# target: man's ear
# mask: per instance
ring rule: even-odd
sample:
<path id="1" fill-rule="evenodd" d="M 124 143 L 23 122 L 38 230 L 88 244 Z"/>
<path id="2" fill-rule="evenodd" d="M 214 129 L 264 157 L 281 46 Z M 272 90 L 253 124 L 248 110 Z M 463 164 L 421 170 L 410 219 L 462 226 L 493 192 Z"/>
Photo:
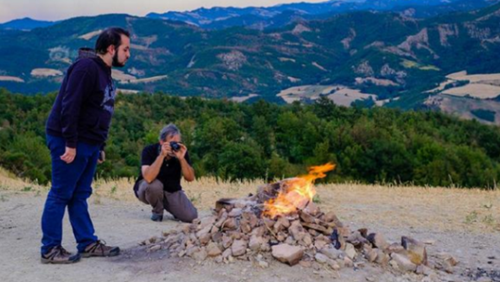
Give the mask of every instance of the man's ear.
<path id="1" fill-rule="evenodd" d="M 107 49 L 108 53 L 110 53 L 113 57 L 114 55 L 114 53 L 116 50 L 114 45 L 110 45 L 110 47 L 109 45 Z"/>

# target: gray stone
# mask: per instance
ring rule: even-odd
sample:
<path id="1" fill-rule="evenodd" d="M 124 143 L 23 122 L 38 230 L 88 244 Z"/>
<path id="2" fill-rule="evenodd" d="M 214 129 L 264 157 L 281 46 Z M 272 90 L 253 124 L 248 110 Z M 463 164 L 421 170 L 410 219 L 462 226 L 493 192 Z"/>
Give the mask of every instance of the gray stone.
<path id="1" fill-rule="evenodd" d="M 296 243 L 296 242 L 293 238 L 292 236 L 288 236 L 284 242 L 285 243 L 291 245 L 295 245 Z"/>
<path id="2" fill-rule="evenodd" d="M 237 217 L 242 215 L 242 209 L 240 208 L 235 208 L 231 210 L 228 215 L 230 217 Z"/>
<path id="3" fill-rule="evenodd" d="M 422 274 L 426 276 L 428 276 L 432 274 L 433 272 L 433 270 L 429 267 L 425 265 L 418 265 L 416 271 L 417 274 Z"/>
<path id="4" fill-rule="evenodd" d="M 192 257 L 194 253 L 198 252 L 200 251 L 200 247 L 194 246 L 189 248 L 186 251 L 186 255 L 190 257 Z"/>
<path id="5" fill-rule="evenodd" d="M 355 249 L 353 245 L 349 243 L 347 243 L 346 246 L 345 252 L 347 256 L 348 257 L 352 260 L 354 260 L 357 254 Z"/>
<path id="6" fill-rule="evenodd" d="M 371 251 L 365 253 L 365 257 L 368 261 L 372 263 L 376 261 L 378 254 L 377 250 L 375 249 L 374 249 L 370 250 Z"/>
<path id="7" fill-rule="evenodd" d="M 251 237 L 249 243 L 249 248 L 254 251 L 256 251 L 260 250 L 261 246 L 264 242 L 264 239 L 262 237 L 252 236 Z"/>
<path id="8" fill-rule="evenodd" d="M 301 211 L 300 214 L 300 218 L 301 218 L 303 222 L 308 223 L 314 223 L 316 220 L 313 216 L 308 213 Z"/>
<path id="9" fill-rule="evenodd" d="M 296 241 L 301 241 L 307 233 L 302 226 L 299 221 L 294 221 L 289 228 L 289 231 L 290 233 Z"/>
<path id="10" fill-rule="evenodd" d="M 225 234 L 222 237 L 222 247 L 225 249 L 229 248 L 231 245 L 233 241 L 233 239 L 229 236 Z"/>
<path id="11" fill-rule="evenodd" d="M 324 264 L 328 262 L 329 260 L 329 258 L 325 255 L 320 253 L 316 253 L 315 258 L 315 260 L 319 263 Z"/>
<path id="12" fill-rule="evenodd" d="M 312 266 L 312 263 L 314 262 L 310 261 L 301 260 L 299 263 L 302 267 L 309 268 L 313 267 Z"/>
<path id="13" fill-rule="evenodd" d="M 423 243 L 416 240 L 412 238 L 406 236 L 402 236 L 402 246 L 407 250 L 408 254 L 408 256 L 412 262 L 413 263 L 417 265 L 427 265 L 427 254 L 425 245 Z"/>
<path id="14" fill-rule="evenodd" d="M 259 262 L 258 260 L 258 265 L 262 268 L 268 268 L 269 266 L 269 265 L 266 261 L 260 260 Z"/>
<path id="15" fill-rule="evenodd" d="M 329 244 L 330 246 L 330 244 L 324 241 L 320 240 L 318 240 L 316 239 L 314 243 L 314 247 L 318 250 L 320 250 L 327 247 Z"/>
<path id="16" fill-rule="evenodd" d="M 160 245 L 155 245 L 151 246 L 148 250 L 148 252 L 154 252 L 159 250 L 163 247 Z"/>
<path id="17" fill-rule="evenodd" d="M 207 252 L 207 253 L 209 257 L 215 257 L 221 254 L 222 252 L 216 243 L 212 242 L 211 242 L 209 243 L 208 244 L 206 248 Z"/>
<path id="18" fill-rule="evenodd" d="M 211 225 L 207 225 L 206 227 L 200 230 L 196 233 L 196 235 L 201 244 L 204 245 L 208 243 L 211 237 L 211 236 L 210 232 L 212 227 Z"/>
<path id="19" fill-rule="evenodd" d="M 243 240 L 235 240 L 232 245 L 231 249 L 232 251 L 232 255 L 235 257 L 243 255 L 246 253 L 247 243 L 247 241 Z"/>
<path id="20" fill-rule="evenodd" d="M 392 261 L 394 261 L 397 265 L 398 268 L 403 271 L 408 271 L 415 272 L 417 267 L 417 265 L 411 262 L 411 261 L 408 257 L 401 254 L 396 253 L 392 253 L 394 254 L 391 254 Z"/>
<path id="21" fill-rule="evenodd" d="M 305 246 L 310 247 L 312 245 L 313 241 L 312 236 L 308 233 L 306 233 L 306 234 L 302 240 L 302 242 L 303 242 Z"/>
<path id="22" fill-rule="evenodd" d="M 370 242 L 365 238 L 363 237 L 359 231 L 353 231 L 346 240 L 347 243 L 350 243 L 357 247 L 360 247 L 364 244 L 366 244 Z"/>
<path id="23" fill-rule="evenodd" d="M 346 257 L 348 256 L 344 257 L 344 266 L 347 267 L 353 267 L 354 265 L 353 261 L 348 257 Z"/>
<path id="24" fill-rule="evenodd" d="M 338 250 L 336 249 L 332 246 L 328 246 L 328 247 L 321 249 L 319 252 L 325 255 L 331 259 L 335 259 L 342 258 L 345 254 L 342 250 Z"/>
<path id="25" fill-rule="evenodd" d="M 390 254 L 395 253 L 406 255 L 407 255 L 407 252 L 405 248 L 399 244 L 397 243 L 392 243 L 384 249 L 384 251 Z"/>
<path id="26" fill-rule="evenodd" d="M 311 215 L 316 216 L 320 211 L 319 207 L 312 201 L 310 201 L 304 209 L 305 212 Z"/>
<path id="27" fill-rule="evenodd" d="M 374 249 L 377 251 L 377 255 L 376 262 L 377 263 L 385 267 L 386 266 L 387 266 L 390 260 L 390 259 L 389 255 L 385 253 L 382 250 L 378 249 Z"/>
<path id="28" fill-rule="evenodd" d="M 222 229 L 227 231 L 228 230 L 236 230 L 238 226 L 237 227 L 237 222 L 235 218 L 227 218 L 229 219 L 225 220 L 221 227 L 222 227 Z"/>
<path id="29" fill-rule="evenodd" d="M 224 222 L 228 217 L 228 214 L 224 208 L 221 212 L 221 213 L 218 220 L 215 224 L 215 226 L 220 227 L 221 227 Z"/>
<path id="30" fill-rule="evenodd" d="M 328 264 L 332 269 L 337 271 L 341 269 L 341 268 L 338 262 L 334 260 L 330 259 L 329 258 Z"/>
<path id="31" fill-rule="evenodd" d="M 385 238 L 382 234 L 374 233 L 372 233 L 368 235 L 367 238 L 375 247 L 383 250 L 384 249 L 389 246 L 389 245 Z"/>
<path id="32" fill-rule="evenodd" d="M 200 248 L 199 251 L 195 252 L 191 257 L 198 261 L 202 261 L 206 259 L 208 255 L 207 250 L 206 252 L 205 248 Z"/>
<path id="33" fill-rule="evenodd" d="M 454 257 L 449 254 L 445 253 L 438 253 L 434 256 L 439 260 L 444 261 L 448 261 L 451 266 L 455 266 L 459 263 Z"/>
<path id="34" fill-rule="evenodd" d="M 222 254 L 222 258 L 225 259 L 226 259 L 232 256 L 232 252 L 231 248 L 229 248 L 225 250 Z"/>
<path id="35" fill-rule="evenodd" d="M 287 229 L 289 226 L 290 228 L 290 222 L 284 217 L 279 217 L 275 224 L 274 225 L 274 230 L 277 232 Z"/>
<path id="36" fill-rule="evenodd" d="M 207 227 L 211 227 L 209 229 L 214 225 L 217 220 L 217 217 L 215 216 L 208 216 L 210 217 L 205 217 L 200 220 L 200 224 L 197 226 L 197 230 L 199 230 L 203 229 Z"/>
<path id="37" fill-rule="evenodd" d="M 301 247 L 297 246 L 293 246 L 286 244 L 280 244 L 272 247 L 272 256 L 274 257 L 278 260 L 284 263 L 288 263 L 290 265 L 294 265 L 298 263 L 302 258 L 304 254 L 304 250 Z"/>

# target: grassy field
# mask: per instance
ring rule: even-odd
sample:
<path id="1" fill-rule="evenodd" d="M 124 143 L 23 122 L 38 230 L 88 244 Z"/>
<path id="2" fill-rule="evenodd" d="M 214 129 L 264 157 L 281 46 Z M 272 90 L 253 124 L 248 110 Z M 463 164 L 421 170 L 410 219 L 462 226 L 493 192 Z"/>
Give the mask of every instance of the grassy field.
<path id="1" fill-rule="evenodd" d="M 430 187 L 366 185 L 350 183 L 346 184 L 338 184 L 316 185 L 317 193 L 315 201 L 323 211 L 335 211 L 342 221 L 355 226 L 384 226 L 397 228 L 406 227 L 432 230 L 437 232 L 464 231 L 482 233 L 494 233 L 500 231 L 500 191 L 487 191 L 476 189 L 442 188 Z M 260 181 L 231 183 L 218 181 L 214 178 L 202 178 L 190 183 L 183 183 L 184 191 L 200 211 L 207 211 L 214 206 L 216 200 L 223 198 L 235 198 L 244 197 L 256 192 L 257 188 L 265 183 Z M 137 201 L 132 191 L 133 179 L 120 179 L 112 181 L 97 180 L 94 184 L 94 194 L 89 200 L 94 204 L 99 204 L 104 200 L 110 199 L 127 202 Z M 0 170 L 0 189 L 20 192 L 30 192 L 44 197 L 48 190 L 49 186 L 41 186 L 15 178 L 4 170 Z"/>
<path id="2" fill-rule="evenodd" d="M 295 101 L 299 101 L 304 98 L 307 98 L 313 100 L 319 99 L 323 95 L 327 95 L 328 98 L 338 105 L 345 106 L 350 106 L 352 102 L 357 100 L 370 99 L 368 98 L 376 99 L 377 97 L 372 94 L 361 93 L 361 90 L 351 89 L 347 87 L 339 85 L 328 86 L 318 85 L 303 85 L 289 88 L 281 91 L 277 96 L 282 98 L 289 104 Z"/>

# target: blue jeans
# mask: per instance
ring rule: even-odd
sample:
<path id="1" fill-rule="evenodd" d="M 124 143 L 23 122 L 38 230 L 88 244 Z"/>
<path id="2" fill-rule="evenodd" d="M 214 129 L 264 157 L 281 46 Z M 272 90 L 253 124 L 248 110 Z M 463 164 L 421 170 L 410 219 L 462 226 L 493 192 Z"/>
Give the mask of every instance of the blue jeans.
<path id="1" fill-rule="evenodd" d="M 91 186 L 97 163 L 100 147 L 97 145 L 90 145 L 82 142 L 78 142 L 76 150 L 76 156 L 73 162 L 68 164 L 61 160 L 60 156 L 64 154 L 65 150 L 65 142 L 63 138 L 47 135 L 47 145 L 50 151 L 52 162 L 52 186 L 48 194 L 43 211 L 41 223 L 43 236 L 41 250 L 42 254 L 46 254 L 53 247 L 61 245 L 62 239 L 62 224 L 66 206 L 68 209 L 69 219 L 72 226 L 73 232 L 78 245 L 78 251 L 81 252 L 90 244 L 99 240 L 94 234 L 94 228 L 88 210 L 87 199 L 92 195 L 92 190 Z"/>

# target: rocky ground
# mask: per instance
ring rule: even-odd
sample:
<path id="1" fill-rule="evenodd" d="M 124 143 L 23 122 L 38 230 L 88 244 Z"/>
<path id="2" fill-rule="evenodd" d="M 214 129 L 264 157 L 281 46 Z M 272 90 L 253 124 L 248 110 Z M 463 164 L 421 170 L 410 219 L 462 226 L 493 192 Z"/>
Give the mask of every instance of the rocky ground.
<path id="1" fill-rule="evenodd" d="M 199 262 L 189 258 L 172 257 L 166 249 L 150 252 L 149 247 L 138 244 L 154 236 L 162 237 L 163 232 L 179 228 L 179 223 L 169 219 L 159 223 L 149 221 L 149 208 L 130 197 L 122 197 L 120 193 L 128 194 L 129 187 L 118 185 L 102 185 L 90 201 L 90 209 L 98 236 L 110 244 L 120 246 L 123 251 L 119 257 L 85 259 L 73 265 L 42 265 L 39 259 L 40 233 L 40 217 L 47 190 L 23 187 L 16 183 L 0 183 L 0 258 L 0 281 L 204 281 L 409 281 L 500 281 L 500 239 L 499 220 L 497 211 L 500 201 L 498 192 L 488 192 L 409 188 L 394 188 L 355 186 L 331 186 L 319 187 L 318 192 L 321 197 L 318 203 L 324 211 L 335 209 L 339 218 L 353 230 L 360 228 L 383 234 L 389 242 L 400 242 L 402 236 L 409 236 L 425 242 L 429 256 L 443 252 L 449 254 L 459 261 L 452 273 L 438 271 L 427 276 L 400 272 L 374 264 L 366 263 L 357 267 L 345 267 L 338 271 L 316 264 L 310 267 L 299 264 L 292 267 L 271 259 L 264 267 L 256 261 L 244 261 L 236 259 L 231 263 L 216 263 L 212 258 Z M 200 209 L 202 217 L 211 215 L 209 208 L 215 195 L 203 194 L 209 185 L 205 183 L 199 187 L 187 186 L 186 190 Z M 74 252 L 76 247 L 67 218 L 65 219 L 63 246 Z M 242 196 L 248 191 L 244 189 L 217 191 L 212 191 L 219 197 L 226 196 L 233 197 Z M 228 184 L 220 184 L 225 190 Z M 104 192 L 105 186 L 110 188 Z"/>

